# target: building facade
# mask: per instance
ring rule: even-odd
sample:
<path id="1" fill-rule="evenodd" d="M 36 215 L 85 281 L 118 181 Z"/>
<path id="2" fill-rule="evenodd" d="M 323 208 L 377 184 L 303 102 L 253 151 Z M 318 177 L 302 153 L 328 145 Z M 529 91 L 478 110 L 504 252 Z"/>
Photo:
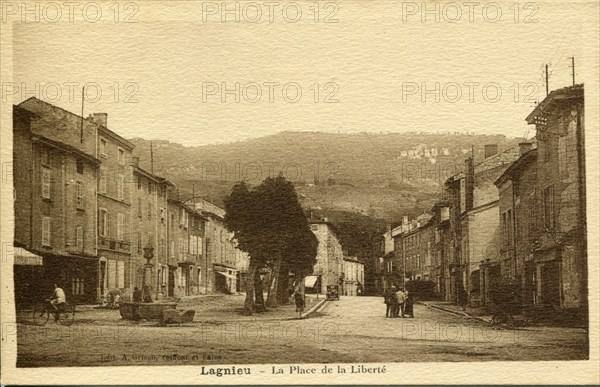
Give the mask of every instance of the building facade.
<path id="1" fill-rule="evenodd" d="M 55 283 L 62 287 L 70 298 L 78 302 L 94 301 L 98 297 L 99 285 L 97 280 L 98 266 L 96 244 L 96 185 L 98 169 L 101 162 L 95 155 L 95 142 L 97 127 L 86 120 L 82 120 L 63 110 L 33 98 L 13 107 L 14 136 L 13 151 L 14 170 L 19 172 L 14 175 L 15 209 L 15 225 L 14 246 L 41 258 L 32 265 L 27 262 L 19 262 L 17 253 L 14 269 L 16 302 L 26 304 L 39 301 L 51 294 Z"/>
<path id="2" fill-rule="evenodd" d="M 587 309 L 587 241 L 585 175 L 584 112 L 584 94 L 583 85 L 575 85 L 551 92 L 532 112 L 526 119 L 528 124 L 535 125 L 537 145 L 537 182 L 535 186 L 538 205 L 535 209 L 535 244 L 531 259 L 535 272 L 536 302 L 548 304 L 563 308 L 582 311 Z"/>
<path id="3" fill-rule="evenodd" d="M 358 296 L 363 294 L 364 284 L 364 264 L 355 257 L 343 256 L 343 270 L 344 278 L 343 295 L 352 296 Z"/>
<path id="4" fill-rule="evenodd" d="M 313 276 L 317 280 L 313 285 L 318 293 L 325 293 L 327 285 L 343 285 L 343 253 L 342 246 L 337 237 L 335 231 L 334 226 L 326 220 L 321 221 L 309 220 L 310 229 L 317 238 L 318 242 L 316 262 L 313 271 Z"/>

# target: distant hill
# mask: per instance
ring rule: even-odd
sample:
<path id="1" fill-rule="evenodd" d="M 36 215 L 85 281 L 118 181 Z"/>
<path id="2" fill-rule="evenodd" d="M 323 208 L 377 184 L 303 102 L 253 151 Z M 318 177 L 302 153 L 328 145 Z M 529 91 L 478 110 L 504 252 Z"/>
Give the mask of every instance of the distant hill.
<path id="1" fill-rule="evenodd" d="M 194 185 L 195 194 L 222 206 L 222 200 L 235 182 L 244 179 L 251 184 L 258 184 L 267 176 L 282 173 L 295 183 L 303 204 L 306 208 L 357 213 L 388 222 L 397 220 L 403 215 L 415 216 L 429 209 L 441 190 L 441 186 L 447 177 L 462 169 L 464 160 L 474 148 L 476 162 L 483 159 L 484 144 L 497 144 L 500 151 L 516 145 L 520 141 L 500 135 L 484 135 L 413 133 L 382 133 L 338 134 L 315 132 L 282 132 L 275 135 L 237 142 L 193 147 L 187 147 L 167 141 L 153 141 L 154 172 L 170 179 L 189 195 Z M 150 169 L 150 141 L 135 137 L 132 141 L 136 146 L 134 153 L 143 168 Z"/>

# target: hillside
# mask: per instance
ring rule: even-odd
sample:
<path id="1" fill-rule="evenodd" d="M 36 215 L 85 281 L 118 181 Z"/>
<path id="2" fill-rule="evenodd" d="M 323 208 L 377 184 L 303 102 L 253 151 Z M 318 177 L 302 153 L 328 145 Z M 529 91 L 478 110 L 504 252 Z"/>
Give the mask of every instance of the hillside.
<path id="1" fill-rule="evenodd" d="M 282 173 L 289 179 L 295 182 L 304 207 L 354 212 L 392 222 L 403 215 L 416 215 L 429 208 L 440 191 L 443 180 L 461 169 L 473 145 L 476 161 L 483 159 L 484 144 L 497 144 L 500 150 L 516 145 L 518 140 L 496 135 L 435 134 L 421 133 L 383 133 L 337 134 L 314 132 L 283 132 L 275 135 L 245 141 L 194 147 L 187 147 L 166 141 L 153 141 L 155 173 L 169 178 L 180 186 L 182 190 L 191 192 L 193 184 L 197 195 L 219 204 L 235 182 L 243 179 L 252 184 L 258 184 L 266 177 Z M 138 138 L 131 139 L 136 146 L 134 154 L 139 157 L 141 166 L 150 170 L 150 141 Z"/>

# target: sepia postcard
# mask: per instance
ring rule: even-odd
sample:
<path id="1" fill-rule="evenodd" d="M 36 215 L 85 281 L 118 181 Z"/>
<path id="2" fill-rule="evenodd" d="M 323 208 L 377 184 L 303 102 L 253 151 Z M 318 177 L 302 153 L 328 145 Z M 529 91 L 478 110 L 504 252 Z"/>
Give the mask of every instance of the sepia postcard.
<path id="1" fill-rule="evenodd" d="M 600 384 L 599 323 L 600 5 L 597 1 L 209 0 L 1 1 L 0 5 L 1 283 L 1 385 L 48 384 L 570 384 Z"/>

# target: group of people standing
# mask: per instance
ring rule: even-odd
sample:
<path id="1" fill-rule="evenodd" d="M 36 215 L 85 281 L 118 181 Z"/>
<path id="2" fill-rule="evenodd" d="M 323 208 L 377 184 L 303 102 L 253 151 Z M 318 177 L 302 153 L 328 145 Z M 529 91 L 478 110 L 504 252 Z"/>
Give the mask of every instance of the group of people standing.
<path id="1" fill-rule="evenodd" d="M 413 306 L 414 304 L 414 298 L 412 294 L 405 289 L 397 289 L 396 286 L 393 286 L 384 292 L 384 302 L 386 305 L 386 318 L 390 318 L 407 317 L 414 318 Z"/>

